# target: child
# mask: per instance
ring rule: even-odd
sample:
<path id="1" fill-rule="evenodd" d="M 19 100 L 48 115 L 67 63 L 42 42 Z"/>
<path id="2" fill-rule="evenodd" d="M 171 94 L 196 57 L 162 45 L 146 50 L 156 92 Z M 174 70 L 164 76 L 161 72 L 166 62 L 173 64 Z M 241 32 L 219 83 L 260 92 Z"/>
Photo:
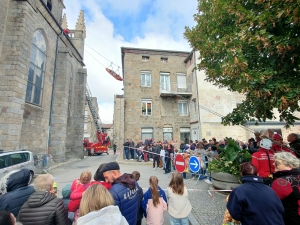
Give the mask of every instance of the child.
<path id="1" fill-rule="evenodd" d="M 90 171 L 85 171 L 83 172 L 82 172 L 79 179 L 74 180 L 71 186 L 71 193 L 70 198 L 71 200 L 68 206 L 69 218 L 72 219 L 72 212 L 75 213 L 75 211 L 79 209 L 79 207 L 83 192 L 90 186 L 91 180 L 92 175 Z"/>
<path id="2" fill-rule="evenodd" d="M 184 184 L 182 174 L 181 174 L 176 171 L 172 173 L 172 178 L 167 189 L 167 195 L 169 202 L 168 210 L 170 217 L 170 224 L 179 224 L 177 225 L 189 224 L 188 216 L 190 213 L 192 209 L 192 207 L 189 201 L 187 188 Z"/>
<path id="3" fill-rule="evenodd" d="M 139 190 L 140 200 L 139 198 L 140 202 L 140 206 L 137 217 L 137 221 L 136 225 L 140 225 L 142 224 L 143 214 L 142 202 L 143 198 L 143 190 L 139 185 Z M 140 177 L 140 173 L 137 171 L 133 171 L 132 174 L 135 180 L 138 181 L 139 181 Z"/>
<path id="4" fill-rule="evenodd" d="M 146 224 L 150 224 L 161 225 L 164 223 L 164 219 L 163 214 L 167 209 L 167 201 L 165 193 L 158 185 L 158 181 L 157 177 L 153 176 L 151 176 L 149 180 L 149 182 L 150 188 L 145 192 L 144 197 L 142 203 L 144 214 L 146 218 Z"/>
<path id="5" fill-rule="evenodd" d="M 68 211 L 68 206 L 70 202 L 71 186 L 71 184 L 66 184 L 64 188 L 62 190 L 62 200 L 64 204 L 65 210 L 67 213 Z M 72 220 L 68 219 L 68 225 L 72 225 Z"/>

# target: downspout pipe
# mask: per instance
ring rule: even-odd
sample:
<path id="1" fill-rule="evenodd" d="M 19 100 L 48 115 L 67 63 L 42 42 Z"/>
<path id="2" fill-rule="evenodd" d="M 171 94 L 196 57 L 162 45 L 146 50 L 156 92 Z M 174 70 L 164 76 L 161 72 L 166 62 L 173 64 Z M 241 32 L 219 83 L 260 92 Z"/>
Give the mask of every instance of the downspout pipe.
<path id="1" fill-rule="evenodd" d="M 196 97 L 198 112 L 198 127 L 199 141 L 200 141 L 202 134 L 201 121 L 200 110 L 199 103 L 200 105 L 199 101 L 198 84 L 197 67 L 196 58 L 197 60 L 196 55 L 196 50 L 194 50 L 194 55 L 193 53 L 194 61 L 194 65 L 195 67 L 194 72 L 196 83 Z"/>
<path id="2" fill-rule="evenodd" d="M 56 83 L 57 69 L 58 53 L 59 45 L 59 41 L 62 35 L 63 35 L 63 31 L 61 31 L 61 32 L 58 36 L 56 42 L 56 50 L 55 54 L 54 69 L 53 77 L 52 90 L 51 96 L 50 109 L 49 120 L 48 133 L 47 148 L 47 155 L 49 155 L 49 148 L 51 140 L 51 129 L 53 113 L 54 97 Z"/>

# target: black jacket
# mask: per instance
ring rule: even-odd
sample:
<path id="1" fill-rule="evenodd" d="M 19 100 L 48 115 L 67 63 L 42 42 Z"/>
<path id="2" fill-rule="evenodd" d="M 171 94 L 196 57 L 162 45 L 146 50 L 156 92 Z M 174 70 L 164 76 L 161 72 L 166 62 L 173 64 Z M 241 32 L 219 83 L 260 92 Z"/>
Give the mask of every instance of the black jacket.
<path id="1" fill-rule="evenodd" d="M 161 146 L 159 145 L 154 146 L 152 148 L 152 152 L 158 154 L 159 155 L 160 154 Z"/>
<path id="2" fill-rule="evenodd" d="M 1 196 L 0 199 L 0 210 L 5 210 L 11 212 L 16 218 L 18 214 L 20 209 L 34 191 L 34 189 L 32 186 L 28 186 L 29 179 L 30 175 L 30 171 L 26 169 L 22 169 L 22 170 L 17 172 L 15 171 L 8 176 L 2 177 L 4 178 L 0 181 L 2 182 L 6 182 L 6 191 L 7 193 Z"/>
<path id="3" fill-rule="evenodd" d="M 64 206 L 63 201 L 59 198 L 58 198 L 53 194 L 49 192 L 41 191 L 36 191 L 31 195 L 27 201 L 22 207 L 20 211 L 18 216 L 18 220 L 24 225 L 64 225 L 68 224 L 67 215 Z"/>
<path id="4" fill-rule="evenodd" d="M 298 158 L 300 158 L 300 139 L 296 139 L 295 141 L 289 143 L 290 147 L 294 150 L 297 157 Z"/>

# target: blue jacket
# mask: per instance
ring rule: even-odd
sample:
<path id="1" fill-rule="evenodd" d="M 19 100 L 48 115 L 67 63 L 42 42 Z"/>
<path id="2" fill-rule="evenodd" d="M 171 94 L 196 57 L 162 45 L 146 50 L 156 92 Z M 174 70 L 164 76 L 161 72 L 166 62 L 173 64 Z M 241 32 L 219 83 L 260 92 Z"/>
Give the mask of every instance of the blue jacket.
<path id="1" fill-rule="evenodd" d="M 261 177 L 249 175 L 242 177 L 242 185 L 234 189 L 231 193 L 227 204 L 227 208 L 233 219 L 240 221 L 244 225 L 265 225 L 269 224 L 276 225 L 284 225 L 284 209 L 282 204 L 280 200 L 277 196 L 275 192 L 268 186 L 264 184 Z"/>
<path id="2" fill-rule="evenodd" d="M 109 191 L 111 194 L 115 202 L 115 205 L 118 206 L 122 214 L 126 219 L 129 224 L 130 225 L 136 225 L 138 212 L 139 210 L 140 202 L 140 195 L 138 183 L 135 180 L 131 174 L 124 174 L 115 180 L 115 182 L 112 187 Z"/>
<path id="3" fill-rule="evenodd" d="M 145 218 L 146 217 L 147 217 L 146 211 L 147 207 L 148 200 L 151 199 L 152 199 L 152 194 L 150 188 L 145 192 L 142 203 L 142 206 Z M 167 203 L 167 199 L 164 191 L 158 186 L 159 196 L 163 198 L 166 203 Z"/>
<path id="4" fill-rule="evenodd" d="M 21 207 L 27 201 L 30 196 L 34 191 L 34 189 L 32 186 L 28 186 L 29 179 L 30 175 L 30 171 L 26 169 L 23 169 L 19 171 L 13 171 L 8 177 L 8 179 L 6 175 L 1 181 L 2 182 L 6 182 L 6 191 L 8 192 L 0 197 L 0 210 L 6 210 L 10 212 L 16 217 L 17 217 Z"/>

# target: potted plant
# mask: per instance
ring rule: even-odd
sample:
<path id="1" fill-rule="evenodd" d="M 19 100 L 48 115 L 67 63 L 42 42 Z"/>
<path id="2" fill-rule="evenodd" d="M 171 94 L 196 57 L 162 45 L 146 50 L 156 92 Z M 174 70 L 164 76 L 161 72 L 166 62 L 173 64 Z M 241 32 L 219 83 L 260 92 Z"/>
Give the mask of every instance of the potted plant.
<path id="1" fill-rule="evenodd" d="M 235 141 L 231 139 L 227 139 L 228 143 L 226 148 L 222 148 L 218 147 L 221 151 L 217 158 L 210 162 L 208 168 L 211 173 L 212 182 L 215 187 L 222 189 L 231 189 L 236 187 L 240 185 L 240 180 L 241 176 L 240 171 L 240 166 L 242 162 L 246 162 L 251 161 L 251 154 L 246 150 L 241 150 Z"/>

